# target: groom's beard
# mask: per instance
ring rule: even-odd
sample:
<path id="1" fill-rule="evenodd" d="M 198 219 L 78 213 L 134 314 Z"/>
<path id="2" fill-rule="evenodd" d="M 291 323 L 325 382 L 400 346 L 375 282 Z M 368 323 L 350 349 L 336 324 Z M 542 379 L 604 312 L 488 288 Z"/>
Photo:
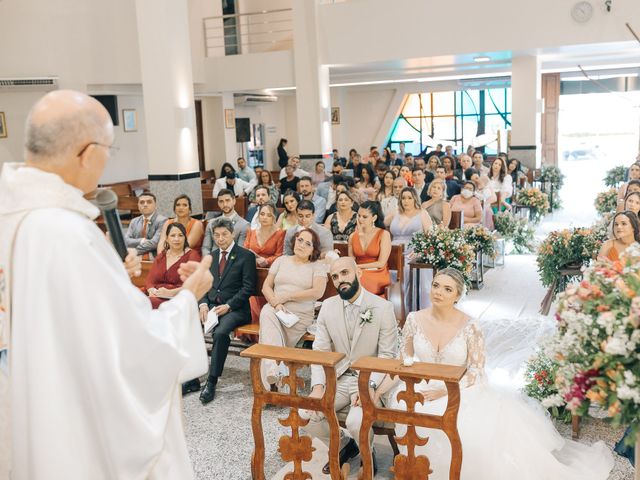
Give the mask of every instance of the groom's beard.
<path id="1" fill-rule="evenodd" d="M 352 298 L 358 291 L 360 287 L 359 281 L 356 277 L 351 283 L 347 282 L 342 282 L 340 285 L 339 283 L 337 291 L 342 300 L 348 300 Z M 344 285 L 349 285 L 349 288 L 343 290 L 340 288 Z"/>

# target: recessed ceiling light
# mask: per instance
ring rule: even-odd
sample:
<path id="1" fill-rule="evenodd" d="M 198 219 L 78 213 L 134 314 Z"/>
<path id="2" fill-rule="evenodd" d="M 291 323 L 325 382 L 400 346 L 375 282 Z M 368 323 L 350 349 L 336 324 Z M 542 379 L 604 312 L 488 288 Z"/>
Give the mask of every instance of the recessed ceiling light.
<path id="1" fill-rule="evenodd" d="M 491 61 L 491 58 L 488 56 L 476 56 L 475 58 L 474 56 L 474 61 L 479 63 L 483 62 L 487 62 Z"/>

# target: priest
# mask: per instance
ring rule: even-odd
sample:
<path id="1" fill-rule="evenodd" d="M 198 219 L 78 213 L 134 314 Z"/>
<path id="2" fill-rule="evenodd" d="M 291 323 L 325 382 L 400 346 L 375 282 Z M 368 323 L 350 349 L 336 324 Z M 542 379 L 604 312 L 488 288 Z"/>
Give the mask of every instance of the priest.
<path id="1" fill-rule="evenodd" d="M 82 196 L 95 189 L 110 155 L 114 138 L 113 126 L 106 110 L 94 99 L 81 93 L 61 90 L 49 93 L 38 101 L 28 116 L 25 137 L 25 164 L 5 163 L 0 178 L 0 344 L 0 392 L 9 396 L 0 400 L 6 411 L 0 412 L 0 438 L 10 445 L 0 444 L 0 478 L 31 480 L 62 478 L 66 480 L 107 479 L 188 479 L 193 477 L 181 420 L 181 383 L 207 372 L 207 358 L 196 301 L 211 288 L 210 256 L 183 269 L 184 289 L 154 312 L 148 299 L 132 285 L 128 274 L 140 272 L 140 262 L 133 249 L 124 264 L 93 221 L 100 212 Z"/>

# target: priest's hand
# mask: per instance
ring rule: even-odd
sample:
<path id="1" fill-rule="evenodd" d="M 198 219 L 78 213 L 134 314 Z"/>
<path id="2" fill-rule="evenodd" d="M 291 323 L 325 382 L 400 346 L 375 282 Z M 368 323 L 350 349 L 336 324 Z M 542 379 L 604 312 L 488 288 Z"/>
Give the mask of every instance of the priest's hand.
<path id="1" fill-rule="evenodd" d="M 188 261 L 190 262 L 185 262 L 179 265 L 178 272 L 180 276 L 181 281 L 183 282 L 190 276 L 194 273 L 200 264 L 200 262 L 194 261 Z"/>
<path id="2" fill-rule="evenodd" d="M 126 270 L 130 277 L 139 277 L 142 271 L 141 262 L 141 257 L 137 255 L 137 250 L 132 248 L 128 248 L 128 253 L 125 259 L 124 264 Z"/>
<path id="3" fill-rule="evenodd" d="M 213 278 L 210 269 L 212 261 L 211 255 L 207 255 L 199 263 L 197 267 L 186 279 L 183 284 L 183 289 L 191 291 L 197 299 L 201 298 L 211 289 L 213 282 Z"/>

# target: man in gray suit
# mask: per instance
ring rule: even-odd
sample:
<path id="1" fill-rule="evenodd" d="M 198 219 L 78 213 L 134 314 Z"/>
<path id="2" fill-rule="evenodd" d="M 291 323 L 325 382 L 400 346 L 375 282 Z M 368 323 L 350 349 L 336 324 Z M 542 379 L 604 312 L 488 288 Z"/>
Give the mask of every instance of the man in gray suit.
<path id="1" fill-rule="evenodd" d="M 143 260 L 150 260 L 154 258 L 155 254 L 161 234 L 162 228 L 167 218 L 157 213 L 156 208 L 156 199 L 155 195 L 149 192 L 143 192 L 138 199 L 138 208 L 141 213 L 141 215 L 131 220 L 125 235 L 125 243 L 128 248 L 136 248 L 138 255 L 143 256 Z"/>
<path id="2" fill-rule="evenodd" d="M 361 273 L 352 257 L 343 257 L 333 262 L 330 269 L 330 275 L 339 295 L 324 300 L 317 321 L 317 331 L 313 345 L 313 350 L 324 351 L 334 351 L 346 354 L 345 358 L 336 366 L 337 382 L 337 390 L 335 400 L 335 411 L 346 414 L 346 430 L 341 428 L 340 449 L 340 466 L 360 453 L 358 446 L 360 426 L 362 422 L 362 409 L 359 405 L 357 373 L 349 368 L 359 358 L 367 356 L 375 356 L 383 358 L 396 358 L 398 351 L 398 330 L 392 303 L 365 290 L 359 283 Z M 329 427 L 325 417 L 321 414 L 313 412 L 305 432 L 329 445 Z M 309 397 L 320 398 L 324 394 L 326 381 L 324 371 L 321 366 L 311 365 L 311 380 L 312 390 Z M 370 394 L 374 398 L 374 393 L 383 378 L 383 374 L 375 373 L 371 375 Z M 329 463 L 323 469 L 324 473 L 329 474 Z M 370 443 L 374 437 L 370 432 Z"/>
<path id="3" fill-rule="evenodd" d="M 296 232 L 304 228 L 308 228 L 312 230 L 318 235 L 320 242 L 321 258 L 324 258 L 328 252 L 333 251 L 333 236 L 329 230 L 315 222 L 315 205 L 309 200 L 301 200 L 296 209 L 298 221 L 298 225 L 287 230 L 284 242 L 284 255 L 293 255 L 292 240 Z"/>
<path id="4" fill-rule="evenodd" d="M 232 222 L 234 241 L 238 246 L 243 246 L 246 236 L 247 229 L 249 228 L 249 223 L 244 219 L 235 211 L 236 197 L 233 191 L 227 189 L 223 189 L 218 193 L 217 202 L 223 217 L 228 219 Z M 208 222 L 202 246 L 202 256 L 208 255 L 217 248 L 213 240 L 213 229 L 212 227 L 215 222 L 212 220 Z"/>

